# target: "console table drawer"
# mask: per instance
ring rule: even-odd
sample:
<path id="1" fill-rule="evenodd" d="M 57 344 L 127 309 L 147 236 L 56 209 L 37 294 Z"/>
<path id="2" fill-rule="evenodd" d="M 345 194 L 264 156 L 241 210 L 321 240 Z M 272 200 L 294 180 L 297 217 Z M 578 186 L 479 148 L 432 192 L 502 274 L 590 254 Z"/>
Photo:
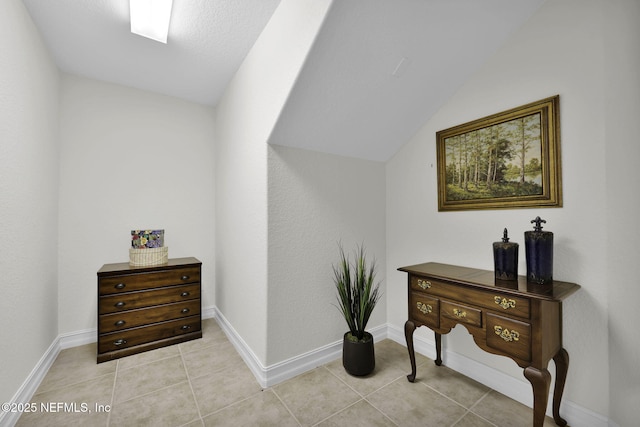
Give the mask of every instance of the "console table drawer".
<path id="1" fill-rule="evenodd" d="M 466 324 L 478 327 L 482 327 L 482 310 L 448 301 L 441 301 L 440 308 L 441 316 L 452 319 L 460 323 Z"/>
<path id="2" fill-rule="evenodd" d="M 426 293 L 453 300 L 457 300 L 472 301 L 476 305 L 494 310 L 502 310 L 507 314 L 527 319 L 530 317 L 530 302 L 528 299 L 515 296 L 506 295 L 501 292 L 494 292 L 474 289 L 470 287 L 465 287 L 458 285 L 453 285 L 433 278 L 411 275 L 411 288 L 417 291 Z"/>
<path id="3" fill-rule="evenodd" d="M 531 361 L 531 324 L 499 316 L 492 313 L 487 313 L 486 320 L 487 325 L 486 332 L 487 335 L 486 340 L 488 346 L 494 348 L 524 361 Z"/>
<path id="4" fill-rule="evenodd" d="M 198 299 L 188 301 L 169 304 L 156 307 L 151 307 L 101 315 L 99 317 L 99 327 L 102 334 L 121 330 L 169 320 L 182 318 L 200 314 L 201 310 L 201 301 Z"/>
<path id="5" fill-rule="evenodd" d="M 194 285 L 177 286 L 162 288 L 151 291 L 141 291 L 129 293 L 125 293 L 103 297 L 99 298 L 99 313 L 103 314 L 159 305 L 200 298 L 200 284 L 192 284 Z"/>
<path id="6" fill-rule="evenodd" d="M 101 278 L 99 285 L 99 295 L 105 295 L 149 289 L 166 286 L 200 282 L 200 267 L 187 267 L 180 269 L 176 269 L 159 272 L 140 273 Z"/>
<path id="7" fill-rule="evenodd" d="M 150 342 L 174 337 L 178 335 L 199 331 L 201 327 L 200 315 L 181 319 L 164 322 L 152 325 L 130 329 L 124 331 L 116 332 L 99 336 L 98 343 L 98 352 L 102 353 L 110 351 L 118 350 Z"/>
<path id="8" fill-rule="evenodd" d="M 413 291 L 411 294 L 410 306 L 411 316 L 418 321 L 427 326 L 438 328 L 439 326 L 439 300 L 435 298 L 422 294 Z"/>

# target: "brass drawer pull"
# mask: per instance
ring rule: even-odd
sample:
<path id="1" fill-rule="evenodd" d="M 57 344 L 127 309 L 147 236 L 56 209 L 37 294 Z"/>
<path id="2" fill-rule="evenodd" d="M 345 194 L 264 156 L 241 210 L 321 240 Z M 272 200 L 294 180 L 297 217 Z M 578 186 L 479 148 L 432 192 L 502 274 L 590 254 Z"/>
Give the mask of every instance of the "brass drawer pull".
<path id="1" fill-rule="evenodd" d="M 433 309 L 431 305 L 425 304 L 419 301 L 418 300 L 417 305 L 418 310 L 424 314 L 427 314 L 432 313 Z"/>
<path id="2" fill-rule="evenodd" d="M 189 313 L 190 309 L 189 311 L 189 308 L 184 308 L 181 310 L 181 314 L 182 313 L 184 314 Z"/>
<path id="3" fill-rule="evenodd" d="M 494 296 L 494 300 L 496 304 L 501 306 L 504 309 L 515 308 L 516 306 L 516 301 L 512 299 L 507 299 L 503 297 L 498 296 Z"/>
<path id="4" fill-rule="evenodd" d="M 465 311 L 455 308 L 453 309 L 453 313 L 456 317 L 460 318 L 464 318 L 468 315 L 467 314 Z"/>
<path id="5" fill-rule="evenodd" d="M 189 280 L 190 276 L 186 275 L 182 275 L 184 276 L 181 276 L 181 280 L 184 281 L 185 281 Z"/>
<path id="6" fill-rule="evenodd" d="M 127 304 L 124 302 L 120 301 L 113 305 L 117 308 L 121 308 L 125 306 Z"/>
<path id="7" fill-rule="evenodd" d="M 120 290 L 125 288 L 126 286 L 126 284 L 124 283 L 119 283 L 114 286 L 115 288 Z"/>
<path id="8" fill-rule="evenodd" d="M 189 325 L 184 325 L 180 328 L 183 330 L 187 330 L 191 328 L 191 326 Z"/>
<path id="9" fill-rule="evenodd" d="M 182 292 L 180 296 L 185 297 L 189 296 L 191 294 L 188 292 Z"/>
<path id="10" fill-rule="evenodd" d="M 419 287 L 425 290 L 431 287 L 431 282 L 426 280 L 418 279 L 417 283 Z"/>
<path id="11" fill-rule="evenodd" d="M 119 320 L 115 322 L 114 325 L 118 327 L 121 326 L 123 326 L 126 322 L 123 320 Z"/>
<path id="12" fill-rule="evenodd" d="M 508 329 L 501 327 L 503 326 L 496 325 L 498 326 L 494 326 L 494 330 L 496 334 L 497 335 L 501 337 L 504 341 L 509 342 L 519 341 L 519 337 L 520 335 L 517 331 L 513 330 L 509 331 Z"/>
<path id="13" fill-rule="evenodd" d="M 119 339 L 115 341 L 112 343 L 116 346 L 120 346 L 125 344 L 128 342 L 124 339 Z"/>

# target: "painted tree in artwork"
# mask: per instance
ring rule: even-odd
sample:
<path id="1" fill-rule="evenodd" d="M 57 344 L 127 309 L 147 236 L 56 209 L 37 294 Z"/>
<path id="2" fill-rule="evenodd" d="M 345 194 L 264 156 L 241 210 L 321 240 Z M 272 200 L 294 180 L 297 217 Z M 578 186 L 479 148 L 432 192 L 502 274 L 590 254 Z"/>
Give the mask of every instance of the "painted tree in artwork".
<path id="1" fill-rule="evenodd" d="M 520 177 L 519 182 L 524 185 L 525 179 L 527 153 L 531 148 L 539 147 L 540 143 L 540 114 L 535 114 L 533 115 L 526 116 L 514 121 L 515 129 L 514 141 L 517 141 L 517 147 L 515 147 L 515 156 L 519 159 L 520 167 Z"/>

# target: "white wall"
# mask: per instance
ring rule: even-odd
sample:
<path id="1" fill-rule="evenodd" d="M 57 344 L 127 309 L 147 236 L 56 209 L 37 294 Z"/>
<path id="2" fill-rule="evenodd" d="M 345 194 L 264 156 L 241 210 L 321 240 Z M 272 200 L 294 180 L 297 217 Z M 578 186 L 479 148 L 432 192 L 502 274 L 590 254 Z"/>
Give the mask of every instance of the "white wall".
<path id="1" fill-rule="evenodd" d="M 0 337 L 0 402 L 10 401 L 57 335 L 57 267 L 58 169 L 58 121 L 59 73 L 21 1 L 17 0 L 0 1 L 0 118 L 0 268 L 1 276 L 0 321 L 2 325 Z"/>
<path id="2" fill-rule="evenodd" d="M 531 229 L 530 220 L 538 215 L 547 220 L 545 229 L 555 233 L 554 278 L 578 283 L 583 288 L 563 303 L 564 345 L 572 358 L 564 398 L 604 416 L 609 414 L 608 340 L 607 219 L 607 188 L 605 130 L 606 85 L 603 18 L 604 2 L 596 0 L 549 0 L 458 92 L 387 165 L 387 254 L 389 323 L 400 328 L 406 319 L 406 276 L 394 270 L 400 266 L 429 261 L 437 261 L 493 270 L 492 242 L 499 241 L 503 228 L 508 227 L 512 240 L 521 244 L 519 272 L 525 274 L 523 231 Z M 437 183 L 435 133 L 440 130 L 556 94 L 560 95 L 562 168 L 564 207 L 556 209 L 534 209 L 452 212 L 437 212 Z M 471 337 L 461 326 L 443 338 L 443 347 L 500 370 L 526 383 L 519 368 L 509 359 L 489 355 L 476 348 Z M 418 333 L 433 342 L 432 334 L 422 327 Z"/>
<path id="3" fill-rule="evenodd" d="M 619 426 L 635 426 L 640 418 L 640 370 L 638 366 L 640 359 L 640 329 L 631 321 L 630 313 L 636 313 L 640 294 L 638 283 L 640 272 L 639 254 L 640 228 L 637 223 L 640 216 L 640 198 L 637 193 L 640 188 L 640 145 L 638 141 L 640 133 L 640 33 L 640 2 L 633 0 L 617 0 L 608 3 L 604 14 L 605 53 L 606 125 L 605 135 L 606 149 L 606 200 L 607 212 L 606 223 L 608 244 L 606 281 L 609 292 L 610 402 L 610 418 Z"/>
<path id="4" fill-rule="evenodd" d="M 130 230 L 140 228 L 163 228 L 170 258 L 194 256 L 203 262 L 203 308 L 215 305 L 214 222 L 214 109 L 174 98 L 65 74 L 63 78 L 60 112 L 61 149 L 60 154 L 59 289 L 59 333 L 74 332 L 96 327 L 96 272 L 104 263 L 129 262 Z"/>
<path id="5" fill-rule="evenodd" d="M 336 307 L 336 295 L 333 279 L 332 265 L 337 264 L 339 241 L 351 259 L 357 245 L 364 244 L 369 261 L 376 259 L 378 266 L 377 279 L 383 282 L 381 288 L 384 293 L 385 263 L 385 169 L 383 163 L 355 159 L 274 145 L 269 148 L 269 217 L 268 248 L 269 252 L 268 335 L 268 364 L 274 363 L 303 354 L 339 340 L 348 329 L 342 316 Z M 386 297 L 382 297 L 370 320 L 367 329 L 384 324 L 386 319 Z"/>
<path id="6" fill-rule="evenodd" d="M 267 140 L 323 20 L 330 2 L 313 0 L 283 0 L 246 58 L 227 89 L 217 109 L 216 122 L 216 267 L 216 304 L 221 313 L 250 348 L 257 362 L 265 366 L 267 358 L 267 296 L 268 292 L 267 217 Z"/>

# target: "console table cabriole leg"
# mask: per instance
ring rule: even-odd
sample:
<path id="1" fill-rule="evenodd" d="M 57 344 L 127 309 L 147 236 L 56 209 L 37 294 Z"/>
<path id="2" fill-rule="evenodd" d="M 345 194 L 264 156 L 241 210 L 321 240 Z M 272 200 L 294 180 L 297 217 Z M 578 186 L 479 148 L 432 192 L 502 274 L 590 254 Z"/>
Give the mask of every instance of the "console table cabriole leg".
<path id="1" fill-rule="evenodd" d="M 405 337 L 409 354 L 411 366 L 411 374 L 407 375 L 408 381 L 413 383 L 415 379 L 416 375 L 416 365 L 414 347 L 413 338 L 413 334 L 416 328 L 415 324 L 411 320 L 405 321 Z"/>
<path id="2" fill-rule="evenodd" d="M 437 333 L 433 333 L 435 334 L 436 357 L 436 358 L 435 362 L 436 366 L 441 366 L 442 362 L 441 355 L 441 334 Z"/>
<path id="3" fill-rule="evenodd" d="M 531 382 L 533 389 L 534 400 L 533 427 L 543 427 L 548 399 L 551 376 L 547 369 L 541 370 L 530 366 L 524 369 L 524 376 Z"/>
<path id="4" fill-rule="evenodd" d="M 554 390 L 553 407 L 553 416 L 557 425 L 562 427 L 567 425 L 567 421 L 562 418 L 559 413 L 560 405 L 565 384 L 568 371 L 569 361 L 569 357 L 568 353 L 565 349 L 561 348 L 553 359 L 556 366 L 556 377 Z"/>

